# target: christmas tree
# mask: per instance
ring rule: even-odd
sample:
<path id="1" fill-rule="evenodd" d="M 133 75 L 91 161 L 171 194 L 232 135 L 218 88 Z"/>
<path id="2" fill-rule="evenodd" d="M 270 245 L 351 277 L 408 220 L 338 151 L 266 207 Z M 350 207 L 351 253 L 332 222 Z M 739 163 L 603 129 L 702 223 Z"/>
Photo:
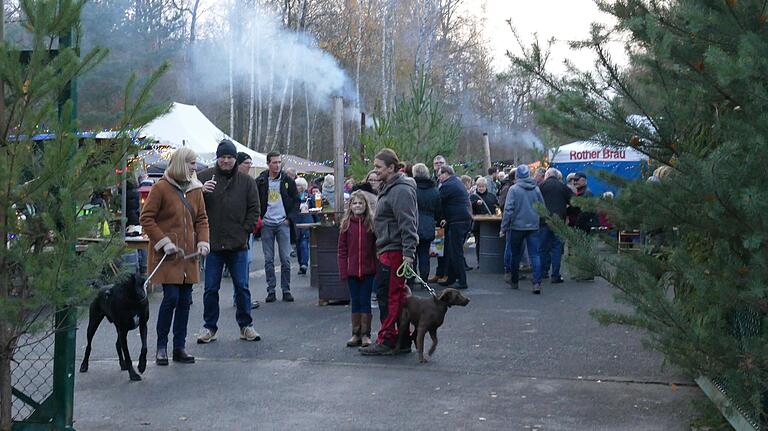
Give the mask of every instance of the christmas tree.
<path id="1" fill-rule="evenodd" d="M 515 61 L 548 85 L 549 96 L 536 107 L 540 123 L 576 138 L 590 139 L 609 146 L 629 145 L 648 155 L 654 167 L 666 166 L 654 181 L 625 184 L 614 201 L 575 201 L 580 206 L 605 211 L 617 229 L 641 229 L 646 239 L 644 253 L 597 254 L 599 239 L 557 226 L 576 254 L 570 263 L 603 276 L 618 289 L 617 299 L 631 306 L 628 313 L 594 312 L 600 322 L 630 325 L 647 331 L 647 345 L 662 352 L 668 361 L 687 371 L 692 377 L 707 376 L 719 381 L 751 420 L 766 426 L 768 383 L 768 306 L 766 283 L 768 276 L 768 193 L 765 176 L 768 159 L 768 11 L 763 0 L 622 0 L 597 2 L 601 9 L 617 18 L 615 28 L 593 27 L 590 40 L 574 44 L 575 48 L 590 49 L 598 56 L 595 69 L 586 73 L 571 68 L 565 77 L 552 75 L 542 68 L 536 45 L 529 56 Z M 617 36 L 625 40 L 630 66 L 622 68 L 613 63 L 606 45 Z"/>
<path id="2" fill-rule="evenodd" d="M 82 305 L 97 292 L 88 283 L 98 278 L 121 251 L 124 234 L 117 229 L 113 238 L 78 253 L 77 238 L 89 236 L 94 227 L 112 218 L 104 212 L 85 214 L 83 210 L 93 190 L 114 185 L 118 180 L 115 170 L 134 147 L 125 131 L 146 123 L 167 107 L 144 108 L 150 88 L 166 67 L 146 78 L 146 84 L 139 86 L 134 79 L 127 85 L 124 97 L 125 107 L 117 138 L 103 142 L 83 138 L 76 133 L 77 127 L 74 83 L 106 57 L 107 51 L 98 48 L 80 55 L 75 33 L 84 1 L 60 0 L 21 0 L 19 5 L 28 44 L 20 47 L 0 39 L 0 236 L 6 245 L 0 248 L 0 430 L 10 430 L 12 425 L 12 388 L 11 369 L 15 354 L 20 347 L 40 342 L 63 328 L 52 324 L 52 313 Z"/>

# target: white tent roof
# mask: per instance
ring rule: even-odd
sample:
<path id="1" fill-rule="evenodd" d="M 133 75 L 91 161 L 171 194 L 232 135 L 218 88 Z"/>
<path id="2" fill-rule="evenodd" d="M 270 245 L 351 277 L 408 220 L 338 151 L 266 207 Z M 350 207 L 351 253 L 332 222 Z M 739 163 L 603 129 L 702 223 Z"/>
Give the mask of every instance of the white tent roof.
<path id="1" fill-rule="evenodd" d="M 255 168 L 267 168 L 266 156 L 248 148 L 234 140 L 219 129 L 194 105 L 186 105 L 174 101 L 169 113 L 157 118 L 138 131 L 137 137 L 149 136 L 157 139 L 160 144 L 178 148 L 184 146 L 190 147 L 197 153 L 200 160 L 209 164 L 216 158 L 215 153 L 219 142 L 225 138 L 230 139 L 235 145 L 238 152 L 244 152 L 250 154 Z"/>
<path id="2" fill-rule="evenodd" d="M 551 151 L 550 158 L 552 164 L 563 163 L 604 162 L 635 162 L 647 160 L 647 156 L 630 147 L 611 148 L 589 141 L 578 141 L 569 144 L 563 145 Z"/>

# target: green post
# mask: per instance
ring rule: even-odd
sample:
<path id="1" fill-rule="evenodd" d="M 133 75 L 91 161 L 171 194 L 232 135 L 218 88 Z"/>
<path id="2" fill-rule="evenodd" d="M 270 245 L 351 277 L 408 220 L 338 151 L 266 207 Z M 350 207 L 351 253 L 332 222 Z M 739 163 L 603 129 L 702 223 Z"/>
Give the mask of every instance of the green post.
<path id="1" fill-rule="evenodd" d="M 74 430 L 73 425 L 74 385 L 76 356 L 75 358 L 76 340 L 77 314 L 75 306 L 56 312 L 55 321 L 57 331 L 55 335 L 53 377 L 53 421 L 54 429 L 61 430 Z"/>

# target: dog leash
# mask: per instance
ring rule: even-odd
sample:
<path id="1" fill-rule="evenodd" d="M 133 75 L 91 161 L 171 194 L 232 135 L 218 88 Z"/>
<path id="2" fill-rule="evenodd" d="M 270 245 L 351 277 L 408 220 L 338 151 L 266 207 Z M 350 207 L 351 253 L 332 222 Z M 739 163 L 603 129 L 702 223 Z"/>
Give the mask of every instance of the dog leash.
<path id="1" fill-rule="evenodd" d="M 417 282 L 421 284 L 433 297 L 437 297 L 435 290 L 431 287 L 422 279 L 419 276 L 413 268 L 410 263 L 404 261 L 400 266 L 396 272 L 396 276 L 406 279 L 410 279 L 412 278 Z"/>
<path id="2" fill-rule="evenodd" d="M 158 270 L 168 255 L 164 254 L 157 266 L 155 268 L 145 281 L 143 287 L 145 291 L 145 295 L 147 291 L 147 289 L 148 285 L 149 286 L 151 279 L 155 274 Z"/>

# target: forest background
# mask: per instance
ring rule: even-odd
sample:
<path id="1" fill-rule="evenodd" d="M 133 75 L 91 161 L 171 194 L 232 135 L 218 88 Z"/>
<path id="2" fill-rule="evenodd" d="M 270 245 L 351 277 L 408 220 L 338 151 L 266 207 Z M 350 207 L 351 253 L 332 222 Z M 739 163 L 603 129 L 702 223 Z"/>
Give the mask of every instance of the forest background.
<path id="1" fill-rule="evenodd" d="M 165 60 L 172 65 L 153 92 L 154 101 L 173 101 L 197 105 L 219 128 L 244 144 L 260 152 L 275 150 L 321 161 L 332 158 L 331 95 L 345 96 L 346 116 L 345 141 L 351 151 L 359 146 L 361 126 L 360 111 L 367 113 L 367 127 L 372 127 L 372 117 L 393 107 L 397 98 L 408 97 L 413 76 L 424 69 L 435 99 L 442 103 L 446 117 L 463 127 L 454 156 L 455 161 L 478 162 L 482 159 L 482 132 L 489 132 L 494 160 L 515 161 L 542 144 L 530 107 L 532 101 L 542 96 L 538 84 L 509 60 L 507 70 L 495 70 L 484 23 L 474 2 L 463 0 L 90 0 L 84 9 L 80 40 L 83 53 L 97 45 L 111 49 L 109 57 L 78 84 L 81 130 L 101 130 L 111 128 L 123 110 L 122 86 L 132 71 L 146 77 Z M 6 2 L 6 39 L 20 38 L 18 4 L 13 1 Z M 521 42 L 510 27 L 510 48 Z"/>

